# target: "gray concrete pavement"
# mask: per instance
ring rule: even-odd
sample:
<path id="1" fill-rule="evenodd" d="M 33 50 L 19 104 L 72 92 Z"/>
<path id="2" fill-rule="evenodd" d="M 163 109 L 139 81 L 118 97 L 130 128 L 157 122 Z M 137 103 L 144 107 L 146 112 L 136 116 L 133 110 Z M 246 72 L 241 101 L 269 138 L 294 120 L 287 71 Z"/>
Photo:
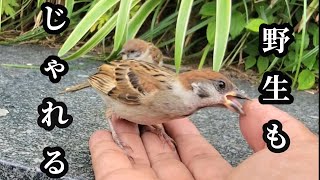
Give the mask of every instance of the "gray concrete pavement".
<path id="1" fill-rule="evenodd" d="M 40 171 L 39 166 L 43 159 L 42 152 L 43 148 L 47 146 L 61 146 L 66 152 L 66 158 L 69 163 L 69 172 L 66 174 L 65 179 L 93 179 L 93 175 L 88 147 L 88 139 L 93 132 L 99 129 L 106 129 L 107 125 L 104 118 L 104 109 L 103 103 L 99 96 L 91 89 L 83 90 L 76 93 L 65 95 L 58 95 L 58 93 L 66 87 L 82 81 L 96 70 L 100 63 L 84 59 L 68 62 L 71 69 L 68 74 L 63 77 L 59 84 L 55 84 L 51 83 L 48 78 L 42 75 L 38 69 L 11 68 L 0 65 L 0 109 L 7 110 L 9 113 L 0 117 L 0 179 L 49 179 Z M 237 114 L 221 109 L 212 109 L 208 108 L 199 111 L 191 117 L 193 121 L 205 137 L 232 165 L 236 165 L 248 157 L 252 153 L 242 136 L 239 129 Z M 49 132 L 38 126 L 37 121 L 38 116 L 37 108 L 44 97 L 52 97 L 59 101 L 63 101 L 68 106 L 68 113 L 73 116 L 73 122 L 68 128 L 64 129 L 55 128 Z M 294 92 L 295 102 L 290 105 L 278 106 L 282 109 L 297 117 L 309 128 L 315 133 L 319 134 L 319 115 L 318 111 L 319 105 L 319 95 L 314 95 L 303 92 Z M 58 51 L 43 47 L 28 45 L 20 46 L 0 46 L 0 64 L 29 64 L 39 65 L 50 55 L 56 55 Z M 252 97 L 258 97 L 257 87 L 252 85 L 245 81 L 235 80 L 239 88 L 244 90 Z"/>

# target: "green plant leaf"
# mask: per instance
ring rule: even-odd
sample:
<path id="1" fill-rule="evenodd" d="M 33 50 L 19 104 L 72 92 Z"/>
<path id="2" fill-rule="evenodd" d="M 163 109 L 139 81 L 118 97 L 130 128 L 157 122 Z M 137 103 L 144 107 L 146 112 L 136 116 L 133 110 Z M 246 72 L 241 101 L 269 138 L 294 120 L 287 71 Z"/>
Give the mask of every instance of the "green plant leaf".
<path id="1" fill-rule="evenodd" d="M 45 0 L 37 0 L 37 8 L 40 8 L 42 4 L 43 4 Z"/>
<path id="2" fill-rule="evenodd" d="M 66 60 L 70 60 L 75 59 L 80 57 L 88 52 L 100 42 L 115 28 L 117 16 L 118 16 L 118 13 L 115 13 L 109 20 L 109 21 L 104 24 L 88 41 L 75 52 L 69 56 L 63 59 Z"/>
<path id="3" fill-rule="evenodd" d="M 244 52 L 248 54 L 249 55 L 253 56 L 257 56 L 259 55 L 258 44 L 257 46 L 258 41 L 256 41 L 254 42 L 249 44 L 248 43 L 244 49 Z"/>
<path id="4" fill-rule="evenodd" d="M 313 34 L 315 31 L 319 29 L 319 26 L 317 24 L 310 22 L 309 21 L 307 28 L 308 29 L 306 29 L 309 34 Z"/>
<path id="5" fill-rule="evenodd" d="M 210 45 L 208 43 L 204 49 L 203 54 L 200 61 L 198 68 L 198 69 L 202 69 L 203 66 L 206 59 L 208 53 L 210 49 Z"/>
<path id="6" fill-rule="evenodd" d="M 319 45 L 319 29 L 316 29 L 313 33 L 313 45 L 315 46 Z"/>
<path id="7" fill-rule="evenodd" d="M 313 70 L 317 72 L 318 72 L 319 75 L 319 61 L 318 59 L 315 63 L 314 67 L 313 65 Z"/>
<path id="8" fill-rule="evenodd" d="M 64 55 L 81 39 L 88 31 L 95 22 L 107 11 L 120 0 L 100 0 L 85 16 L 79 23 L 76 27 L 72 32 L 68 38 L 64 43 L 58 53 L 59 58 L 60 57 Z"/>
<path id="9" fill-rule="evenodd" d="M 260 56 L 258 59 L 257 64 L 258 69 L 259 73 L 260 74 L 264 73 L 267 68 L 268 68 L 269 64 L 269 59 L 265 57 Z"/>
<path id="10" fill-rule="evenodd" d="M 132 0 L 121 0 L 120 3 L 119 12 L 117 20 L 115 33 L 114 38 L 114 45 L 112 53 L 109 57 L 112 56 L 114 52 L 117 52 L 123 42 L 127 40 L 127 34 L 125 33 L 129 32 L 127 30 L 128 27 L 127 24 L 129 19 L 130 9 L 132 2 Z"/>
<path id="11" fill-rule="evenodd" d="M 251 56 L 248 56 L 245 60 L 245 70 L 247 70 L 254 66 L 255 65 L 257 61 L 255 57 Z"/>
<path id="12" fill-rule="evenodd" d="M 308 22 L 314 12 L 317 11 L 319 4 L 319 0 L 312 0 L 312 1 L 309 5 L 307 9 L 304 8 L 305 21 L 303 17 L 298 24 L 297 32 L 300 32 L 303 27 L 305 27 L 305 23 L 303 22 Z M 308 2 L 305 0 L 306 4 Z"/>
<path id="13" fill-rule="evenodd" d="M 296 67 L 295 74 L 293 80 L 292 87 L 295 87 L 296 83 L 297 82 L 303 57 L 303 53 L 305 45 L 304 43 L 306 38 L 307 40 L 308 38 L 308 34 L 306 32 L 307 14 L 307 0 L 304 0 L 303 3 L 303 14 L 302 19 L 299 26 L 302 28 L 300 48 L 296 46 L 296 51 L 297 53 L 299 49 L 298 61 L 297 59 L 297 61 L 298 63 Z M 298 42 L 297 40 L 296 38 L 296 42 Z M 308 44 L 305 46 L 308 46 L 309 42 Z"/>
<path id="14" fill-rule="evenodd" d="M 216 22 L 215 21 L 215 18 L 214 17 L 210 17 L 210 18 L 204 20 L 198 23 L 198 24 L 187 30 L 186 35 L 192 34 L 193 33 L 206 26 L 208 26 L 208 23 L 212 21 Z M 172 43 L 175 41 L 175 38 L 171 38 L 173 39 L 168 40 L 157 45 L 157 47 L 159 47 L 160 48 Z M 215 29 L 215 26 L 214 27 Z M 208 29 L 207 30 L 208 32 Z"/>
<path id="15" fill-rule="evenodd" d="M 314 65 L 316 60 L 317 60 L 316 58 L 317 54 L 312 54 L 314 55 L 309 56 L 306 60 L 302 61 L 302 64 L 306 66 L 309 70 L 313 70 L 312 69 Z M 310 52 L 308 51 L 304 51 L 304 55 Z"/>
<path id="16" fill-rule="evenodd" d="M 257 15 L 260 17 L 266 18 L 266 12 L 268 8 L 269 4 L 265 1 L 261 1 L 253 4 L 255 9 L 255 12 L 259 14 Z"/>
<path id="17" fill-rule="evenodd" d="M 244 14 L 240 13 L 242 12 L 237 11 L 233 11 L 231 18 L 230 33 L 230 34 L 232 38 L 233 39 L 239 35 L 240 35 L 242 31 L 245 27 L 246 23 Z"/>
<path id="18" fill-rule="evenodd" d="M 152 29 L 147 30 L 144 34 L 139 37 L 142 39 L 150 39 L 148 38 L 152 37 L 154 38 L 158 36 L 171 26 L 176 22 L 177 18 L 176 18 L 178 13 L 176 12 L 167 17 L 158 24 L 157 25 L 154 29 L 150 30 Z"/>
<path id="19" fill-rule="evenodd" d="M 261 24 L 267 24 L 263 19 L 259 18 L 253 18 L 255 19 L 250 19 L 249 22 L 245 27 L 247 29 L 254 32 L 259 32 L 259 28 Z"/>
<path id="20" fill-rule="evenodd" d="M 219 71 L 221 67 L 222 61 L 223 61 L 229 37 L 231 18 L 231 12 L 232 14 L 231 8 L 232 4 L 232 0 L 217 0 L 216 3 L 217 3 L 216 26 L 216 31 L 215 40 L 214 44 L 215 44 L 214 48 L 213 57 L 213 70 L 215 71 Z"/>
<path id="21" fill-rule="evenodd" d="M 193 0 L 181 0 L 181 4 L 180 4 L 178 16 L 176 26 L 175 39 L 175 65 L 177 73 L 179 72 L 181 64 L 183 53 L 183 52 L 185 37 L 190 16 L 191 11 L 193 2 Z"/>
<path id="22" fill-rule="evenodd" d="M 295 62 L 296 54 L 294 51 L 290 51 L 288 54 L 288 57 L 291 62 Z"/>
<path id="23" fill-rule="evenodd" d="M 304 90 L 312 88 L 315 83 L 315 77 L 314 72 L 313 74 L 310 70 L 304 69 L 306 70 L 302 70 L 299 75 L 298 80 L 298 90 Z"/>
<path id="24" fill-rule="evenodd" d="M 208 24 L 206 33 L 207 37 L 207 39 L 210 45 L 212 46 L 214 43 L 215 36 L 215 32 L 216 24 L 214 20 L 212 21 Z"/>
<path id="25" fill-rule="evenodd" d="M 6 0 L 3 2 L 1 1 L 2 6 L 0 10 L 1 10 L 0 13 L 1 14 L 5 13 L 5 14 L 10 16 L 13 20 L 14 19 L 16 12 L 17 11 L 15 9 L 20 6 L 19 5 L 16 1 L 17 0 Z"/>
<path id="26" fill-rule="evenodd" d="M 1 31 L 2 17 L 1 18 L 2 14 L 2 2 L 3 4 L 2 0 L 0 0 L 0 33 Z"/>
<path id="27" fill-rule="evenodd" d="M 285 66 L 286 67 L 281 70 L 286 71 L 293 71 L 298 63 L 298 61 L 296 61 L 295 53 L 294 51 L 290 51 L 289 53 L 289 57 L 290 57 L 290 53 L 291 53 L 293 58 L 292 58 L 291 62 L 288 58 L 285 59 L 290 62 L 286 64 L 286 61 L 284 61 Z M 316 57 L 318 57 L 319 50 L 319 46 L 314 47 L 312 50 L 311 50 L 306 53 L 305 52 L 301 59 L 301 62 L 305 62 L 309 57 L 315 54 L 316 54 Z M 316 61 L 316 66 L 315 64 L 313 67 L 314 70 L 316 68 L 314 67 L 317 66 L 318 61 Z"/>
<path id="28" fill-rule="evenodd" d="M 115 12 L 112 17 L 110 17 L 108 21 L 89 39 L 84 45 L 79 48 L 76 52 L 65 58 L 63 59 L 66 60 L 72 60 L 80 57 L 88 52 L 99 43 L 115 28 L 116 22 L 118 16 L 118 12 Z M 134 1 L 131 7 L 134 7 L 138 2 L 139 1 Z"/>
<path id="29" fill-rule="evenodd" d="M 295 46 L 298 50 L 300 48 L 302 39 L 302 35 L 300 34 L 296 34 L 295 39 Z M 304 39 L 303 49 L 307 49 L 307 48 L 309 45 L 310 39 L 308 34 L 306 32 Z"/>
<path id="30" fill-rule="evenodd" d="M 67 17 L 70 18 L 73 12 L 74 0 L 66 0 L 65 2 L 65 6 L 68 12 L 68 13 Z"/>
<path id="31" fill-rule="evenodd" d="M 201 8 L 199 14 L 203 15 L 204 16 L 215 16 L 216 12 L 216 6 L 215 2 L 208 2 L 204 4 Z"/>
<path id="32" fill-rule="evenodd" d="M 160 0 L 151 0 L 147 1 L 139 8 L 139 9 L 129 22 L 128 35 L 128 39 L 130 39 L 134 38 L 142 25 L 151 12 L 159 5 L 160 1 Z"/>

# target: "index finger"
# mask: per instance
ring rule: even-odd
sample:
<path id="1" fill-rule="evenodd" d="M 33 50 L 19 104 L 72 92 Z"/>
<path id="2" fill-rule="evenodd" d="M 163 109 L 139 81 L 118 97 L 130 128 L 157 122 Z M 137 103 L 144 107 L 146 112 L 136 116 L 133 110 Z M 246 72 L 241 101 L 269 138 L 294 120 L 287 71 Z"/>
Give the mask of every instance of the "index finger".
<path id="1" fill-rule="evenodd" d="M 117 170 L 120 169 L 132 168 L 131 162 L 123 152 L 116 144 L 113 140 L 112 136 L 110 132 L 104 130 L 100 130 L 92 134 L 89 141 L 89 147 L 91 154 L 93 170 L 94 170 L 96 180 L 97 179 L 102 179 L 102 177 L 106 177 L 108 174 Z"/>
<path id="2" fill-rule="evenodd" d="M 246 114 L 247 115 L 240 116 L 240 128 L 243 135 L 246 140 L 251 148 L 256 152 L 261 150 L 265 148 L 266 144 L 263 139 L 262 136 L 263 133 L 262 126 L 270 120 L 275 119 L 281 122 L 283 126 L 283 131 L 287 133 L 292 143 L 296 143 L 297 141 L 306 140 L 317 140 L 315 135 L 312 133 L 299 121 L 285 112 L 273 106 L 269 105 L 264 105 L 260 104 L 258 100 L 254 100 L 250 101 L 245 101 L 243 108 Z"/>

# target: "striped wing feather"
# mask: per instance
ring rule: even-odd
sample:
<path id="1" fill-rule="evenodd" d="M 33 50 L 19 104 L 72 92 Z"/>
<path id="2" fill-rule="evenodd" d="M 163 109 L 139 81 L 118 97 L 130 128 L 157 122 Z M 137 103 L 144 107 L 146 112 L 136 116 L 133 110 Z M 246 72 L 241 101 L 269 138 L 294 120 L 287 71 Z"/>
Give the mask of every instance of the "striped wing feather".
<path id="1" fill-rule="evenodd" d="M 146 94 L 155 92 L 161 89 L 171 89 L 170 82 L 174 78 L 174 74 L 168 70 L 146 62 L 131 60 L 121 60 L 119 61 L 114 61 L 110 64 L 102 65 L 97 73 L 89 78 L 89 81 L 93 88 L 110 97 L 123 103 L 131 105 L 137 105 L 141 104 L 141 97 L 145 96 Z"/>

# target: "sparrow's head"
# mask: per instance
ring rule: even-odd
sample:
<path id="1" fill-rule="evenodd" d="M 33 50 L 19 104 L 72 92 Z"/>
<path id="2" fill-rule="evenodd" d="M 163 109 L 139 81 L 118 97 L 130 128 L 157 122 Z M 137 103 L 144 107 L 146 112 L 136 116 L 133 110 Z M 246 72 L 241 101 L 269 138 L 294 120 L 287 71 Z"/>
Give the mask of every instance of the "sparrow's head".
<path id="1" fill-rule="evenodd" d="M 133 39 L 129 40 L 124 44 L 122 49 L 119 54 L 122 56 L 122 59 L 128 59 L 139 60 L 143 60 L 143 57 L 144 59 L 147 52 L 148 54 L 147 50 L 148 52 L 149 43 L 140 39 Z"/>
<path id="2" fill-rule="evenodd" d="M 187 85 L 198 98 L 200 102 L 200 106 L 204 107 L 209 106 L 218 106 L 222 105 L 233 111 L 234 111 L 240 114 L 244 114 L 242 109 L 242 105 L 235 99 L 250 99 L 246 95 L 239 90 L 229 79 L 220 73 L 209 70 L 195 70 L 197 71 L 192 71 L 180 74 L 180 78 L 183 84 Z"/>

